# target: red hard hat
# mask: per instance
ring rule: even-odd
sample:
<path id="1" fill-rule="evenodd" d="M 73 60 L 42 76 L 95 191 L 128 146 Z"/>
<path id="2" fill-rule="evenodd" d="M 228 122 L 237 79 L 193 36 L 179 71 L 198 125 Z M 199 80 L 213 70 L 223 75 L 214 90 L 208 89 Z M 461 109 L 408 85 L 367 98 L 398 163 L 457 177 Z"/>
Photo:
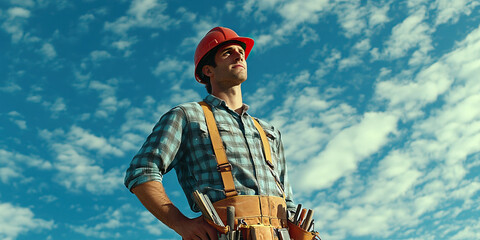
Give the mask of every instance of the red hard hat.
<path id="1" fill-rule="evenodd" d="M 245 44 L 244 48 L 245 52 L 245 59 L 247 58 L 254 44 L 254 40 L 250 38 L 243 37 L 239 37 L 234 31 L 228 28 L 222 27 L 216 27 L 211 29 L 200 42 L 197 46 L 194 57 L 195 69 L 195 77 L 198 82 L 203 83 L 203 82 L 200 78 L 197 73 L 197 69 L 198 65 L 203 57 L 211 50 L 221 44 L 228 41 L 239 41 Z"/>

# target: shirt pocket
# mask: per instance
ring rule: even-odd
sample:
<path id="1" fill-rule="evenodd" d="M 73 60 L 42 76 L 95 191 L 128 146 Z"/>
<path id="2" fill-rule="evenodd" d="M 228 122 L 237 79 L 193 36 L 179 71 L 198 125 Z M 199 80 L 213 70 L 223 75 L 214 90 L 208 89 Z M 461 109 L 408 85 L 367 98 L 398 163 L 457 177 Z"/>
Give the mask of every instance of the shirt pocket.
<path id="1" fill-rule="evenodd" d="M 237 149 L 242 147 L 240 144 L 244 141 L 239 139 L 243 139 L 243 134 L 241 130 L 237 128 L 235 128 L 228 124 L 218 124 L 217 127 L 222 140 L 222 143 L 228 155 L 230 152 L 239 150 Z"/>
<path id="2" fill-rule="evenodd" d="M 205 123 L 193 122 L 189 124 L 191 124 L 191 140 L 194 148 L 200 147 L 204 149 L 206 148 L 206 145 L 211 145 L 210 139 L 209 136 L 208 129 Z"/>

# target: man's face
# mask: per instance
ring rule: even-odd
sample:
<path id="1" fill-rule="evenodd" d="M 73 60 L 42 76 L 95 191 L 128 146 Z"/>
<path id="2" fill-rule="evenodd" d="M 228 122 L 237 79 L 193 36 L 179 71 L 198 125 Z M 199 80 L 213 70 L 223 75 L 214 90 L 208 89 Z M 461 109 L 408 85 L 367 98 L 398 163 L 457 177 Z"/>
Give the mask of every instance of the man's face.
<path id="1" fill-rule="evenodd" d="M 219 48 L 215 56 L 215 62 L 217 66 L 212 69 L 213 76 L 211 76 L 212 84 L 218 83 L 222 88 L 229 87 L 241 84 L 247 79 L 247 64 L 245 60 L 245 53 L 243 48 L 239 45 L 235 43 L 227 44 Z"/>

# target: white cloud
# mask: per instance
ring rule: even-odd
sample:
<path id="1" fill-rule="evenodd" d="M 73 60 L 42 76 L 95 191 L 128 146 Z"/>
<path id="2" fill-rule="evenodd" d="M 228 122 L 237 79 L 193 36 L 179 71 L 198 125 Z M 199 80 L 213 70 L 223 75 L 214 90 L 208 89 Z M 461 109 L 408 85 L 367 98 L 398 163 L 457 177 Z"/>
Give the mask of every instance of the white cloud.
<path id="1" fill-rule="evenodd" d="M 103 60 L 110 58 L 111 58 L 111 54 L 104 50 L 95 50 L 90 53 L 90 57 L 93 62 L 95 62 Z"/>
<path id="2" fill-rule="evenodd" d="M 298 76 L 295 77 L 292 81 L 288 83 L 288 85 L 293 86 L 295 86 L 301 84 L 309 84 L 310 82 L 311 75 L 308 70 L 303 70 L 305 71 L 300 72 Z"/>
<path id="3" fill-rule="evenodd" d="M 55 168 L 57 169 L 58 173 L 54 180 L 68 189 L 72 191 L 83 189 L 95 194 L 111 194 L 122 187 L 123 177 L 123 171 L 116 169 L 104 170 L 102 167 L 95 164 L 84 150 L 78 148 L 72 145 L 59 143 L 53 143 L 52 148 L 56 154 L 56 159 Z"/>
<path id="4" fill-rule="evenodd" d="M 421 8 L 408 17 L 401 23 L 396 26 L 392 29 L 392 33 L 389 40 L 386 42 L 386 46 L 383 53 L 385 57 L 392 59 L 396 59 L 404 56 L 411 50 L 417 48 L 424 54 L 428 52 L 433 49 L 431 37 L 432 29 L 424 22 L 425 18 L 426 10 L 423 8 Z"/>
<path id="5" fill-rule="evenodd" d="M 15 170 L 11 168 L 7 167 L 0 167 L 0 181 L 1 179 L 2 183 L 7 184 L 10 182 L 10 179 L 18 178 L 21 177 L 21 174 Z"/>
<path id="6" fill-rule="evenodd" d="M 1 84 L 4 86 L 0 86 L 0 91 L 10 93 L 22 90 L 22 88 L 16 83 L 12 80 L 6 80 L 4 84 Z"/>
<path id="7" fill-rule="evenodd" d="M 79 31 L 86 32 L 90 31 L 89 30 L 89 26 L 92 21 L 95 20 L 95 15 L 91 13 L 87 13 L 79 17 L 78 22 L 78 27 Z"/>
<path id="8" fill-rule="evenodd" d="M 353 116 L 356 112 L 350 105 L 330 100 L 342 92 L 334 89 L 326 89 L 320 92 L 320 88 L 312 87 L 307 87 L 300 90 L 291 88 L 284 97 L 283 103 L 275 109 L 271 111 L 270 122 L 281 131 L 284 147 L 286 157 L 291 164 L 300 164 L 312 158 L 326 146 L 329 140 L 343 129 L 352 125 L 355 120 Z M 290 170 L 291 174 L 295 175 L 297 170 L 304 168 L 296 167 Z M 271 91 L 279 92 L 274 87 L 268 86 Z M 276 81 L 280 78 L 275 77 Z"/>
<path id="9" fill-rule="evenodd" d="M 452 235 L 452 239 L 479 239 L 480 237 L 480 223 L 477 219 L 477 221 L 469 221 L 467 225 L 453 236 Z"/>
<path id="10" fill-rule="evenodd" d="M 299 24 L 304 23 L 317 23 L 321 15 L 319 13 L 325 10 L 329 7 L 329 2 L 325 0 L 308 0 L 304 1 L 294 1 L 283 4 L 278 8 L 278 12 L 284 20 L 282 26 L 285 30 L 281 31 L 291 30 L 295 29 Z"/>
<path id="11" fill-rule="evenodd" d="M 32 155 L 25 155 L 14 151 L 10 151 L 5 149 L 0 149 L 0 172 L 3 174 L 0 174 L 1 181 L 5 184 L 9 184 L 11 179 L 18 178 L 26 178 L 23 176 L 23 172 L 25 169 L 25 167 L 29 167 L 34 168 L 40 170 L 47 170 L 52 169 L 52 164 L 48 161 L 43 159 L 38 156 Z"/>
<path id="12" fill-rule="evenodd" d="M 384 99 L 388 100 L 391 111 L 397 111 L 401 114 L 406 114 L 407 118 L 417 117 L 423 114 L 421 111 L 424 106 L 437 100 L 439 96 L 443 94 L 450 89 L 452 84 L 462 79 L 474 79 L 479 75 L 480 62 L 476 56 L 480 53 L 479 34 L 480 30 L 477 29 L 467 36 L 465 40 L 459 43 L 457 49 L 446 55 L 438 61 L 422 70 L 411 80 L 411 76 L 400 76 L 401 79 L 395 79 L 378 83 L 376 89 L 376 94 L 379 99 Z"/>
<path id="13" fill-rule="evenodd" d="M 26 35 L 23 28 L 31 14 L 29 10 L 19 7 L 13 7 L 8 9 L 5 13 L 0 12 L 0 20 L 4 20 L 1 26 L 7 33 L 11 35 L 11 39 L 13 43 L 18 43 Z"/>
<path id="14" fill-rule="evenodd" d="M 14 7 L 7 10 L 8 14 L 11 19 L 19 17 L 20 18 L 29 18 L 30 16 L 30 11 L 26 9 L 18 7 Z"/>
<path id="15" fill-rule="evenodd" d="M 55 227 L 54 221 L 35 218 L 34 213 L 30 209 L 22 207 L 12 205 L 11 203 L 0 203 L 0 238 L 7 240 L 12 240 L 17 239 L 18 235 L 24 234 L 28 232 L 35 231 L 50 230 Z"/>
<path id="16" fill-rule="evenodd" d="M 112 46 L 120 50 L 125 50 L 129 48 L 129 47 L 137 42 L 135 39 L 131 39 L 127 40 L 119 40 L 112 43 Z"/>
<path id="17" fill-rule="evenodd" d="M 156 67 L 153 71 L 153 74 L 156 76 L 165 75 L 171 73 L 175 73 L 182 72 L 183 70 L 188 68 L 192 63 L 187 61 L 181 61 L 177 59 L 167 58 L 167 59 L 159 61 Z M 193 75 L 193 71 L 191 74 Z"/>
<path id="18" fill-rule="evenodd" d="M 96 238 L 111 239 L 118 238 L 126 235 L 120 235 L 120 229 L 128 228 L 136 232 L 141 231 L 145 231 L 153 235 L 159 236 L 168 233 L 178 237 L 175 232 L 159 221 L 149 212 L 144 209 L 134 208 L 130 204 L 125 204 L 117 208 L 109 207 L 102 212 L 90 219 L 89 218 L 88 224 L 78 225 L 69 225 L 68 227 L 74 231 L 84 236 L 92 238 L 92 237 Z M 140 224 L 135 224 L 136 221 Z"/>
<path id="19" fill-rule="evenodd" d="M 276 8 L 278 4 L 280 4 L 285 1 L 281 0 L 269 0 L 261 1 L 250 0 L 243 2 L 241 5 L 242 11 L 240 14 L 241 16 L 246 17 L 251 14 L 253 13 L 253 15 L 257 21 L 261 22 L 265 21 L 267 17 L 266 17 L 264 12 L 267 12 L 272 10 Z"/>
<path id="20" fill-rule="evenodd" d="M 34 7 L 35 5 L 35 4 L 34 0 L 10 0 L 11 4 L 18 5 L 16 6 L 29 7 Z"/>
<path id="21" fill-rule="evenodd" d="M 183 51 L 179 51 L 182 53 L 189 52 L 190 54 L 195 51 L 195 49 L 197 45 L 204 36 L 214 27 L 218 26 L 220 24 L 217 22 L 213 22 L 208 19 L 204 19 L 200 18 L 191 23 L 194 25 L 192 26 L 194 33 L 188 35 L 191 37 L 187 37 L 183 39 L 180 45 L 181 49 L 183 49 Z"/>
<path id="22" fill-rule="evenodd" d="M 350 56 L 339 61 L 338 68 L 339 70 L 343 70 L 343 69 L 360 65 L 364 62 L 363 61 L 362 59 L 364 56 L 370 49 L 371 48 L 370 39 L 367 38 L 359 40 L 351 49 L 350 52 Z"/>
<path id="23" fill-rule="evenodd" d="M 110 140 L 93 135 L 89 131 L 77 126 L 72 126 L 68 132 L 58 129 L 53 131 L 43 130 L 39 132 L 40 137 L 46 140 L 55 157 L 54 167 L 58 172 L 54 180 L 68 189 L 74 191 L 85 189 L 91 193 L 100 194 L 110 194 L 122 187 L 123 177 L 123 171 L 116 166 L 112 168 L 104 167 L 103 159 L 112 157 L 116 158 L 124 154 L 124 150 L 110 144 Z"/>
<path id="24" fill-rule="evenodd" d="M 95 113 L 95 116 L 99 118 L 103 118 L 107 119 L 120 108 L 124 108 L 130 106 L 131 102 L 127 99 L 123 99 L 119 100 L 116 96 L 116 92 L 118 83 L 118 80 L 114 79 L 110 79 L 105 83 L 97 81 L 91 81 L 88 88 L 95 90 L 99 92 L 99 96 L 101 100 L 98 108 Z"/>
<path id="25" fill-rule="evenodd" d="M 122 135 L 130 132 L 137 131 L 141 133 L 143 140 L 145 134 L 149 134 L 153 126 L 160 117 L 161 112 L 157 117 L 153 114 L 149 115 L 148 113 L 153 112 L 152 106 L 144 106 L 145 109 L 134 107 L 128 109 L 125 114 L 126 121 L 122 125 L 120 128 Z"/>
<path id="26" fill-rule="evenodd" d="M 375 26 L 383 24 L 391 20 L 389 18 L 387 15 L 388 11 L 390 10 L 390 6 L 387 4 L 385 5 L 380 7 L 372 6 L 370 9 L 370 14 L 368 22 L 370 27 L 375 27 Z"/>
<path id="27" fill-rule="evenodd" d="M 24 120 L 20 120 L 16 119 L 18 120 L 13 120 L 13 121 L 19 128 L 23 130 L 27 129 L 26 121 Z"/>
<path id="28" fill-rule="evenodd" d="M 134 0 L 127 11 L 127 15 L 120 17 L 116 21 L 112 22 L 106 22 L 104 26 L 105 29 L 111 31 L 120 35 L 126 35 L 129 30 L 136 28 L 146 28 L 161 29 L 166 30 L 172 26 L 178 23 L 178 21 L 165 14 L 167 7 L 167 3 L 162 1 L 152 0 Z"/>
<path id="29" fill-rule="evenodd" d="M 340 1 L 335 4 L 334 10 L 337 15 L 339 23 L 345 31 L 345 35 L 350 38 L 361 33 L 367 27 L 366 16 L 368 12 L 365 6 L 360 6 L 360 1 L 346 1 L 340 2 Z"/>
<path id="30" fill-rule="evenodd" d="M 62 97 L 58 97 L 53 103 L 44 102 L 43 104 L 48 107 L 51 112 L 53 113 L 53 117 L 58 117 L 58 114 L 61 112 L 65 112 L 67 109 L 65 102 L 64 104 L 64 100 Z"/>
<path id="31" fill-rule="evenodd" d="M 317 211 L 325 212 L 319 223 L 327 228 L 331 238 L 343 238 L 347 236 L 376 236 L 389 239 L 393 234 L 398 238 L 408 238 L 413 233 L 418 237 L 424 239 L 449 236 L 453 239 L 474 239 L 478 237 L 478 218 L 468 217 L 469 213 L 478 211 L 477 198 L 480 187 L 477 176 L 473 173 L 478 166 L 478 155 L 480 151 L 480 112 L 480 84 L 477 80 L 480 75 L 480 62 L 478 58 L 480 51 L 480 27 L 473 31 L 451 51 L 410 79 L 397 76 L 404 79 L 392 88 L 390 99 L 396 102 L 384 113 L 392 116 L 407 115 L 409 111 L 417 112 L 414 116 L 425 116 L 416 118 L 407 118 L 404 122 L 414 124 L 409 131 L 400 127 L 398 136 L 406 145 L 395 147 L 376 163 L 368 164 L 367 177 L 356 173 L 339 182 L 336 190 L 325 189 L 326 196 L 314 201 Z M 426 221 L 433 222 L 440 227 L 435 234 L 421 224 Z M 441 97 L 436 108 L 432 110 L 423 107 Z M 333 171 L 329 171 L 320 177 L 330 179 Z M 318 169 L 333 164 L 328 162 L 319 165 Z M 388 93 L 378 91 L 383 99 Z M 458 218 L 462 213 L 467 213 L 465 219 Z M 340 153 L 329 160 L 344 156 Z M 337 168 L 346 169 L 344 163 Z M 341 206 L 333 202 L 342 202 Z M 355 138 L 348 138 L 353 143 Z M 382 86 L 382 81 L 377 86 Z"/>
<path id="32" fill-rule="evenodd" d="M 380 150 L 384 145 L 388 143 L 390 134 L 395 133 L 397 124 L 397 117 L 388 114 L 371 112 L 365 114 L 361 122 L 343 130 L 333 138 L 319 155 L 310 160 L 302 167 L 303 171 L 294 173 L 294 180 L 297 191 L 305 191 L 309 192 L 328 187 L 340 178 L 355 171 L 359 162 L 374 153 Z"/>
<path id="33" fill-rule="evenodd" d="M 274 92 L 272 91 L 267 87 L 263 88 L 257 88 L 257 90 L 252 94 L 246 95 L 245 99 L 245 103 L 249 105 L 250 109 L 249 110 L 250 113 L 255 112 L 260 113 L 263 107 L 265 106 L 274 99 Z"/>
<path id="34" fill-rule="evenodd" d="M 357 55 L 352 55 L 347 58 L 341 59 L 339 62 L 338 69 L 341 71 L 347 68 L 357 66 L 364 62 L 362 61 L 361 56 Z"/>
<path id="35" fill-rule="evenodd" d="M 286 42 L 291 35 L 300 33 L 303 37 L 301 45 L 311 41 L 319 41 L 322 35 L 319 31 L 307 26 L 307 24 L 316 24 L 323 17 L 335 14 L 341 27 L 345 30 L 344 35 L 349 38 L 365 33 L 369 36 L 373 33 L 373 29 L 391 20 L 387 15 L 390 8 L 390 2 L 374 3 L 367 3 L 362 6 L 362 1 L 340 1 L 332 2 L 321 0 L 310 0 L 308 1 L 292 1 L 288 2 L 280 1 L 249 1 L 243 4 L 243 10 L 240 14 L 245 17 L 251 14 L 260 22 L 268 18 L 265 13 L 270 12 L 275 12 L 282 18 L 282 22 L 278 24 L 273 24 L 266 30 L 261 31 L 255 38 L 257 47 L 263 49 L 277 46 Z"/>
<path id="36" fill-rule="evenodd" d="M 127 225 L 126 223 L 121 220 L 125 218 L 123 215 L 126 208 L 127 210 L 129 207 L 128 205 L 124 205 L 118 209 L 114 209 L 110 207 L 106 212 L 96 218 L 101 218 L 102 222 L 91 225 L 93 226 L 86 225 L 76 226 L 72 225 L 68 226 L 74 231 L 89 238 L 90 237 L 108 239 L 118 238 L 122 235 L 116 230 Z"/>
<path id="37" fill-rule="evenodd" d="M 165 232 L 165 230 L 166 226 L 159 222 L 150 212 L 146 211 L 141 211 L 139 214 L 139 220 L 147 231 L 151 234 L 159 236 L 163 233 Z"/>
<path id="38" fill-rule="evenodd" d="M 101 155 L 112 155 L 118 157 L 124 156 L 124 152 L 118 148 L 109 144 L 107 139 L 103 137 L 99 137 L 92 134 L 84 129 L 77 126 L 72 126 L 68 135 L 68 141 L 78 147 L 89 150 L 94 151 Z"/>
<path id="39" fill-rule="evenodd" d="M 435 23 L 437 25 L 449 22 L 456 23 L 459 19 L 462 14 L 469 16 L 476 7 L 480 5 L 480 2 L 473 0 L 458 0 L 454 1 L 444 0 L 436 0 L 432 5 L 436 8 L 438 12 L 437 17 Z"/>
<path id="40" fill-rule="evenodd" d="M 453 81 L 446 65 L 441 62 L 437 62 L 422 71 L 412 81 L 409 76 L 391 80 L 379 82 L 376 87 L 376 96 L 380 99 L 388 100 L 389 106 L 391 111 L 410 119 L 423 115 L 422 108 L 427 104 L 437 100 L 438 96 L 448 90 Z"/>
<path id="41" fill-rule="evenodd" d="M 321 79 L 330 72 L 334 68 L 341 58 L 342 56 L 341 52 L 336 49 L 330 49 L 328 54 L 330 55 L 323 57 L 322 58 L 320 62 L 319 60 L 320 63 L 316 70 L 314 75 L 316 79 Z"/>
<path id="42" fill-rule="evenodd" d="M 26 121 L 24 119 L 23 115 L 22 115 L 16 111 L 12 111 L 7 114 L 9 116 L 9 120 L 15 124 L 21 129 L 23 130 L 27 129 Z"/>
<path id="43" fill-rule="evenodd" d="M 57 55 L 56 51 L 53 45 L 49 43 L 44 43 L 40 49 L 39 51 L 46 57 L 44 58 L 50 59 L 55 58 Z"/>
<path id="44" fill-rule="evenodd" d="M 173 89 L 171 90 L 175 90 L 170 94 L 168 103 L 172 106 L 176 106 L 176 105 L 187 102 L 197 102 L 201 99 L 202 99 L 198 92 L 194 90 L 190 89 Z"/>
<path id="45" fill-rule="evenodd" d="M 272 25 L 268 30 L 268 32 L 263 32 L 257 36 L 255 38 L 257 48 L 261 49 L 270 48 L 281 44 L 286 41 L 286 38 L 295 33 L 301 32 L 305 36 L 302 44 L 313 40 L 309 34 L 312 30 L 309 28 L 300 28 L 301 25 L 307 23 L 313 24 L 318 22 L 320 18 L 330 7 L 328 1 L 322 0 L 309 0 L 307 1 L 295 1 L 282 4 L 279 4 L 275 1 L 271 1 L 267 4 L 262 1 L 258 1 L 252 4 L 258 4 L 259 9 L 256 14 L 261 14 L 262 10 L 267 9 L 275 11 L 279 14 L 282 19 L 282 23 Z M 244 14 L 249 13 L 247 12 L 243 13 Z"/>

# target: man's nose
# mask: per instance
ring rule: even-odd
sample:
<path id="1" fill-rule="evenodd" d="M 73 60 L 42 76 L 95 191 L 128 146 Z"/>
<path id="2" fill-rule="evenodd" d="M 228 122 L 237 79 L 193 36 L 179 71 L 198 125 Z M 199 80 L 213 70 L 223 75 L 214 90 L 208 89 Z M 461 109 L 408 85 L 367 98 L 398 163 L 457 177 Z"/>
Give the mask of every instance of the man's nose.
<path id="1" fill-rule="evenodd" d="M 245 59 L 243 53 L 239 52 L 241 51 L 235 50 L 234 53 L 235 60 L 240 61 L 244 61 Z"/>

